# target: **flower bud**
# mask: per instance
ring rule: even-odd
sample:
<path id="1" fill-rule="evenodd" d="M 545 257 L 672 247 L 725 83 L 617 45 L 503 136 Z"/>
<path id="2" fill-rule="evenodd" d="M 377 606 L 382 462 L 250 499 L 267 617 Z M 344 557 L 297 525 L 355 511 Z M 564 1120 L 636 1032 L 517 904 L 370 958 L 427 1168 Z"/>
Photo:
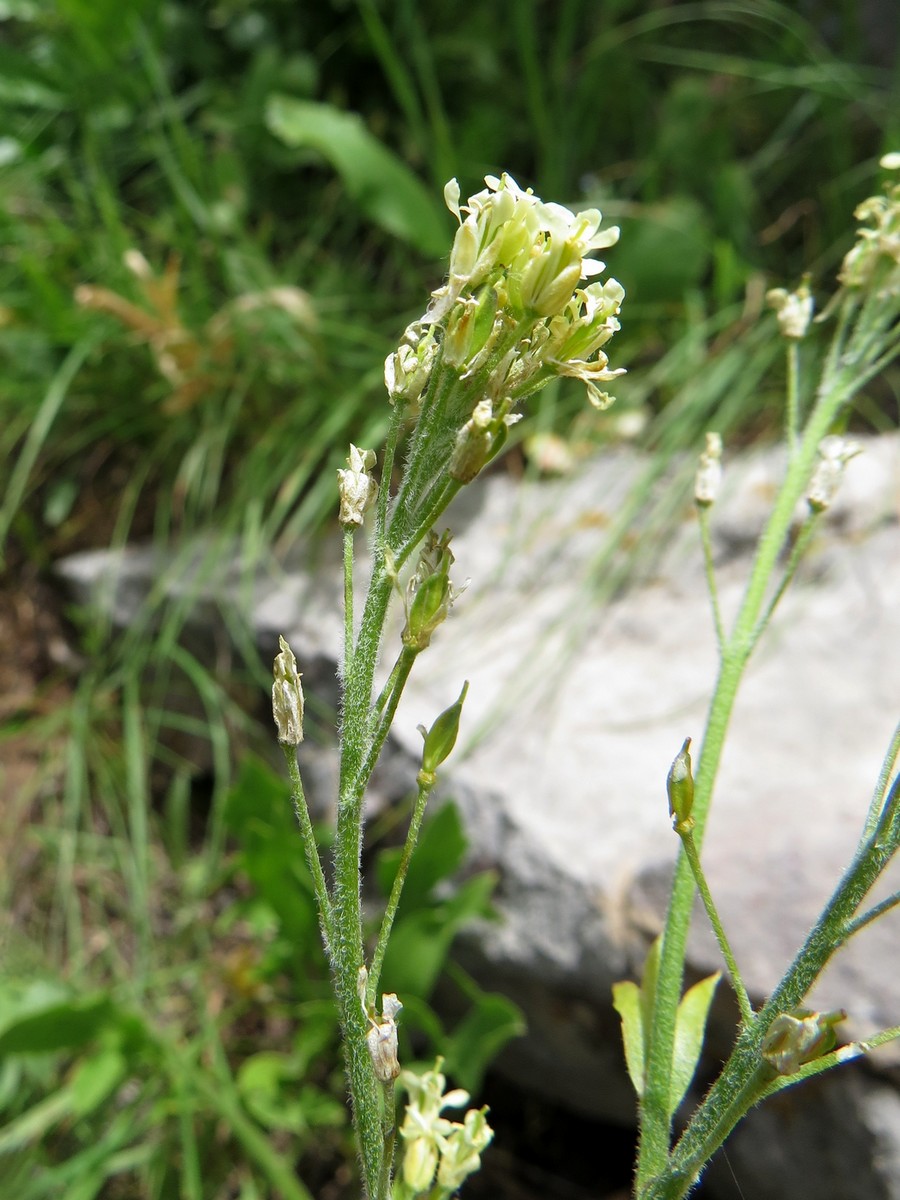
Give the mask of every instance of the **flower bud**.
<path id="1" fill-rule="evenodd" d="M 295 656 L 286 640 L 279 635 L 280 653 L 276 656 L 274 664 L 274 680 L 272 692 L 273 713 L 278 733 L 278 739 L 281 744 L 296 746 L 303 740 L 303 728 L 304 698 Z"/>
<path id="2" fill-rule="evenodd" d="M 423 725 L 419 727 L 424 739 L 422 766 L 416 778 L 421 786 L 430 786 L 434 784 L 437 768 L 445 761 L 452 751 L 457 739 L 462 708 L 470 684 L 466 681 L 456 702 L 439 715 L 430 730 L 426 731 Z"/>
<path id="3" fill-rule="evenodd" d="M 490 459 L 495 435 L 492 431 L 493 413 L 490 400 L 484 399 L 477 404 L 470 418 L 457 434 L 455 446 L 452 452 L 448 469 L 449 476 L 461 483 L 467 483 L 474 479 Z"/>
<path id="4" fill-rule="evenodd" d="M 673 827 L 680 834 L 689 832 L 694 823 L 691 813 L 694 796 L 694 787 L 690 752 L 691 738 L 686 738 L 680 751 L 673 762 L 668 774 L 666 782 L 670 815 L 673 819 Z"/>
<path id="5" fill-rule="evenodd" d="M 766 295 L 766 301 L 776 314 L 782 336 L 790 340 L 800 340 L 805 336 L 812 318 L 814 303 L 807 281 L 805 279 L 794 293 L 782 288 L 770 289 Z"/>
<path id="6" fill-rule="evenodd" d="M 347 460 L 349 469 L 338 469 L 340 501 L 339 521 L 345 528 L 362 526 L 365 513 L 374 503 L 378 491 L 377 484 L 368 472 L 374 465 L 377 458 L 373 450 L 362 450 L 351 444 L 350 453 Z"/>
<path id="7" fill-rule="evenodd" d="M 439 540 L 432 531 L 421 552 L 418 566 L 407 587 L 407 619 L 401 637 L 404 645 L 419 652 L 429 645 L 434 630 L 443 622 L 457 594 L 452 587 L 449 578 L 449 570 L 454 560 L 449 548 L 449 530 Z"/>
<path id="8" fill-rule="evenodd" d="M 796 1073 L 802 1065 L 819 1057 L 833 1049 L 838 1041 L 834 1026 L 846 1019 L 846 1011 L 840 1010 L 822 1013 L 799 1008 L 775 1017 L 761 1045 L 761 1056 L 781 1075 L 790 1075 Z"/>
<path id="9" fill-rule="evenodd" d="M 706 432 L 706 448 L 700 456 L 695 480 L 694 499 L 698 507 L 709 507 L 715 502 L 721 482 L 722 474 L 721 458 L 722 452 L 722 441 L 720 435 L 714 432 Z"/>
<path id="10" fill-rule="evenodd" d="M 391 405 L 399 402 L 406 407 L 417 403 L 428 385 L 437 350 L 433 329 L 429 328 L 425 336 L 420 336 L 419 327 L 414 324 L 407 328 L 403 341 L 398 350 L 386 358 L 384 366 L 384 379 Z"/>
<path id="11" fill-rule="evenodd" d="M 480 1169 L 480 1155 L 493 1139 L 493 1132 L 486 1119 L 488 1108 L 466 1110 L 463 1124 L 453 1123 L 453 1127 L 444 1141 L 438 1174 L 438 1183 L 453 1194 L 458 1190 L 469 1175 Z"/>
<path id="12" fill-rule="evenodd" d="M 810 509 L 815 513 L 826 511 L 832 504 L 842 480 L 847 462 L 860 452 L 860 447 L 855 443 L 833 435 L 823 439 L 819 446 L 819 461 L 814 471 L 806 497 Z"/>
<path id="13" fill-rule="evenodd" d="M 449 315 L 443 345 L 445 362 L 456 368 L 463 368 L 484 349 L 494 331 L 494 319 L 499 305 L 496 290 L 491 285 L 482 285 L 473 296 L 457 301 Z"/>

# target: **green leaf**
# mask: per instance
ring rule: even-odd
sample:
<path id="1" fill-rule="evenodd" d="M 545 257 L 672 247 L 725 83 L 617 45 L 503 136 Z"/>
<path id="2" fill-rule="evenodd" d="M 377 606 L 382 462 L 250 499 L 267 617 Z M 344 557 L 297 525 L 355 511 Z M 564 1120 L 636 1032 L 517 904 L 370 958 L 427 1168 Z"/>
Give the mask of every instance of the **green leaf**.
<path id="1" fill-rule="evenodd" d="M 438 258 L 448 253 L 450 240 L 447 220 L 433 196 L 403 162 L 372 135 L 357 114 L 343 111 L 330 105 L 301 100 L 287 95 L 273 94 L 268 98 L 265 117 L 267 127 L 271 133 L 289 147 L 314 149 L 325 158 L 339 174 L 350 196 L 369 219 L 389 233 L 419 250 L 430 258 Z"/>
<path id="2" fill-rule="evenodd" d="M 682 998 L 677 1010 L 672 1072 L 669 1101 L 669 1115 L 673 1116 L 682 1100 L 693 1077 L 701 1054 L 708 1015 L 721 974 L 717 972 L 691 987 Z"/>
<path id="3" fill-rule="evenodd" d="M 61 1003 L 51 1003 L 35 1011 L 21 1013 L 8 1020 L 0 1033 L 0 1056 L 13 1053 L 44 1053 L 66 1049 L 76 1049 L 86 1044 L 114 1022 L 119 1013 L 109 996 L 101 994 L 90 997 L 73 998 Z"/>
<path id="4" fill-rule="evenodd" d="M 645 1083 L 646 1059 L 646 1049 L 653 1023 L 658 975 L 662 946 L 662 937 L 658 936 L 652 943 L 646 957 L 640 986 L 631 981 L 624 981 L 613 985 L 613 1004 L 621 1019 L 623 1042 L 628 1072 L 638 1097 L 643 1095 Z"/>
<path id="5" fill-rule="evenodd" d="M 621 1020 L 622 1034 L 627 1070 L 637 1095 L 642 1097 L 644 1089 L 645 1051 L 644 1047 L 645 1041 L 641 988 L 632 981 L 623 981 L 613 985 L 613 1005 Z"/>
<path id="6" fill-rule="evenodd" d="M 305 954 L 318 954 L 319 940 L 317 911 L 309 873 L 303 855 L 303 844 L 292 807 L 289 787 L 261 760 L 248 756 L 242 763 L 238 777 L 225 802 L 224 823 L 238 840 L 241 849 L 240 864 L 260 895 L 274 910 L 282 932 L 295 947 L 302 947 Z"/>
<path id="7" fill-rule="evenodd" d="M 238 1089 L 249 1112 L 264 1126 L 273 1130 L 286 1130 L 295 1134 L 304 1134 L 314 1127 L 323 1125 L 334 1126 L 343 1124 L 346 1118 L 344 1105 L 314 1085 L 302 1085 L 306 1067 L 293 1056 L 269 1050 L 253 1056 L 245 1061 L 237 1075 Z"/>
<path id="8" fill-rule="evenodd" d="M 421 830 L 416 848 L 411 860 L 401 899 L 399 914 L 424 905 L 437 884 L 453 875 L 462 865 L 468 845 L 459 811 L 455 804 L 448 802 L 426 819 Z M 400 848 L 381 853 L 377 867 L 377 878 L 383 893 L 389 895 L 402 852 Z"/>
<path id="9" fill-rule="evenodd" d="M 487 993 L 478 989 L 478 995 L 471 1010 L 455 1028 L 443 1048 L 447 1072 L 461 1086 L 474 1096 L 480 1091 L 486 1069 L 507 1042 L 524 1034 L 527 1029 L 521 1009 L 512 1001 L 497 993 Z"/>
<path id="10" fill-rule="evenodd" d="M 485 872 L 467 881 L 446 901 L 431 908 L 411 913 L 395 924 L 387 949 L 382 976 L 384 987 L 402 996 L 405 992 L 425 998 L 430 995 L 446 960 L 455 935 L 472 917 L 492 915 L 489 899 L 497 881 L 494 873 Z"/>
<path id="11" fill-rule="evenodd" d="M 83 1117 L 100 1106 L 115 1089 L 126 1075 L 127 1065 L 121 1053 L 116 1048 L 105 1048 L 86 1058 L 80 1063 L 71 1081 L 72 1109 L 75 1116 Z"/>

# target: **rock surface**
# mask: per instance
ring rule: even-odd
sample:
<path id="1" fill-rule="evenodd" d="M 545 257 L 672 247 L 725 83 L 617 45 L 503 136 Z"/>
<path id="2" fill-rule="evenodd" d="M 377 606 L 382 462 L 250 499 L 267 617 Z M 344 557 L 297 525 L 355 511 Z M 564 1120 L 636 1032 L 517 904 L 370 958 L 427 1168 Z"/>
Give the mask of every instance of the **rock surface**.
<path id="1" fill-rule="evenodd" d="M 412 677 L 395 722 L 394 767 L 404 779 L 422 745 L 415 726 L 433 719 L 470 679 L 460 744 L 444 784 L 461 805 L 477 862 L 495 864 L 502 874 L 497 903 L 505 919 L 468 936 L 464 953 L 483 985 L 506 991 L 525 1009 L 531 1032 L 504 1052 L 502 1067 L 521 1084 L 603 1120 L 629 1122 L 635 1111 L 609 995 L 614 981 L 638 974 L 650 940 L 659 929 L 677 848 L 666 810 L 665 774 L 685 735 L 699 743 L 718 661 L 697 530 L 690 503 L 657 552 L 629 560 L 627 543 L 615 544 L 621 514 L 649 466 L 628 451 L 601 457 L 565 481 L 524 486 L 499 475 L 475 486 L 445 522 L 453 529 L 458 581 L 472 580 Z M 900 440 L 881 436 L 849 464 L 844 485 L 752 660 L 736 706 L 703 855 L 709 881 L 751 994 L 759 999 L 772 989 L 850 858 L 900 707 Z M 729 1156 L 768 1200 L 851 1196 L 900 1198 L 900 1100 L 889 1081 L 897 1057 L 877 1054 L 881 1083 L 850 1067 L 798 1092 L 788 1091 L 748 1120 L 729 1145 Z M 315 569 L 257 580 L 251 603 L 255 633 L 269 647 L 283 631 L 302 661 L 318 660 L 321 678 L 332 677 L 341 642 L 337 556 Z M 852 1017 L 841 1032 L 856 1037 L 900 1022 L 900 912 L 875 924 L 836 958 L 811 1000 L 815 1008 L 846 1008 Z M 764 452 L 727 463 L 725 485 L 711 524 L 725 624 L 739 602 L 755 542 L 780 477 L 779 452 Z M 158 568 L 139 550 L 116 562 L 76 555 L 59 569 L 83 595 L 96 589 L 98 574 L 119 579 L 105 594 L 118 622 L 128 623 L 123 598 Z M 706 1077 L 728 1050 L 735 1012 L 724 987 L 714 1009 Z M 719 954 L 702 912 L 690 936 L 690 967 L 697 977 L 720 967 Z M 718 1164 L 709 1177 L 715 1193 L 730 1197 L 730 1174 Z M 654 482 L 662 510 L 673 508 L 674 483 Z M 849 1157 L 846 1176 L 831 1162 L 838 1144 Z M 758 1175 L 768 1156 L 787 1164 Z M 614 590 L 625 566 L 635 583 Z M 900 887 L 896 869 L 883 894 Z"/>

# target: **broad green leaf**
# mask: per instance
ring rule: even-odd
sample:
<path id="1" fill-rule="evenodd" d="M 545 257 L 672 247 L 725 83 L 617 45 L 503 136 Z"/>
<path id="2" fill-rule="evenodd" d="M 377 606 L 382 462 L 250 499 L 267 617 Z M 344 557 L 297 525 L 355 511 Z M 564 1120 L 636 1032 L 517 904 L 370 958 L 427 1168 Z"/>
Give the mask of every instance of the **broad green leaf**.
<path id="1" fill-rule="evenodd" d="M 294 945 L 314 953 L 319 944 L 318 919 L 312 887 L 304 857 L 303 844 L 292 807 L 289 788 L 265 763 L 248 755 L 242 763 L 238 777 L 225 802 L 224 818 L 226 826 L 238 840 L 241 850 L 240 863 L 261 897 L 268 903 L 277 915 L 282 932 Z"/>
<path id="2" fill-rule="evenodd" d="M 102 994 L 89 997 L 73 998 L 61 1003 L 51 1003 L 36 1011 L 22 1013 L 6 1021 L 0 1035 L 0 1056 L 12 1053 L 43 1053 L 66 1049 L 77 1049 L 93 1039 L 101 1031 L 115 1021 L 119 1013 L 108 995 Z"/>
<path id="3" fill-rule="evenodd" d="M 311 149 L 322 155 L 340 175 L 349 195 L 369 219 L 394 236 L 412 245 L 430 258 L 437 258 L 449 252 L 451 238 L 447 218 L 434 197 L 402 161 L 370 133 L 359 116 L 325 104 L 306 101 L 282 94 L 272 94 L 266 105 L 266 124 L 271 133 L 289 147 Z"/>
<path id="4" fill-rule="evenodd" d="M 645 1040 L 641 989 L 632 981 L 623 981 L 613 985 L 613 1005 L 621 1020 L 622 1034 L 627 1070 L 638 1097 L 642 1096 L 644 1089 L 645 1052 L 644 1047 Z"/>
<path id="5" fill-rule="evenodd" d="M 707 1018 L 721 974 L 717 972 L 691 987 L 683 996 L 677 1010 L 672 1072 L 669 1101 L 669 1115 L 673 1116 L 681 1102 L 694 1075 L 702 1050 Z"/>

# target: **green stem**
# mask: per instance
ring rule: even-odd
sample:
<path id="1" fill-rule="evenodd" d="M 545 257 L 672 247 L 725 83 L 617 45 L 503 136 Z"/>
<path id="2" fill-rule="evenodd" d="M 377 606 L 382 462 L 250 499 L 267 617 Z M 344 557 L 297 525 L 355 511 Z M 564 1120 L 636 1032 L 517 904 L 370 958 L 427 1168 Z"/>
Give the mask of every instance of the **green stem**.
<path id="1" fill-rule="evenodd" d="M 382 1124 L 383 1144 L 382 1167 L 378 1184 L 377 1200 L 390 1200 L 390 1189 L 396 1136 L 394 1083 L 390 1082 L 383 1085 L 383 1119 Z"/>
<path id="2" fill-rule="evenodd" d="M 335 850 L 335 879 L 333 891 L 333 930 L 331 954 L 335 992 L 341 1017 L 350 1094 L 361 1159 L 364 1196 L 375 1197 L 382 1164 L 383 1140 L 381 1130 L 379 1089 L 366 1039 L 368 1027 L 357 990 L 359 970 L 364 963 L 360 887 L 360 823 L 347 820 L 348 804 L 339 814 Z"/>
<path id="3" fill-rule="evenodd" d="M 853 919 L 848 925 L 845 932 L 846 940 L 853 936 L 866 926 L 900 904 L 900 891 L 898 891 L 875 905 L 865 913 Z"/>
<path id="4" fill-rule="evenodd" d="M 391 674 L 392 687 L 386 698 L 386 704 L 378 719 L 378 723 L 372 735 L 370 744 L 355 783 L 355 790 L 362 794 L 366 788 L 393 722 L 396 711 L 411 670 L 419 651 L 405 645 Z"/>
<path id="5" fill-rule="evenodd" d="M 786 475 L 767 526 L 761 536 L 740 611 L 722 651 L 719 674 L 710 706 L 695 783 L 694 801 L 695 839 L 700 850 L 725 738 L 741 678 L 760 631 L 759 621 L 768 588 L 792 522 L 794 510 L 808 483 L 820 441 L 827 433 L 836 415 L 855 390 L 856 382 L 850 366 L 842 367 L 839 355 L 834 360 L 834 372 L 826 371 L 817 400 L 795 454 L 789 461 Z M 647 1050 L 647 1080 L 640 1108 L 641 1117 L 635 1192 L 641 1196 L 649 1181 L 662 1173 L 668 1160 L 671 1126 L 668 1104 L 675 1034 L 675 1015 L 681 995 L 694 889 L 693 874 L 683 852 L 677 865 L 665 925 L 656 996 Z"/>
<path id="6" fill-rule="evenodd" d="M 713 557 L 713 552 L 710 529 L 710 504 L 698 505 L 698 514 L 707 585 L 712 607 L 717 643 L 720 654 L 724 643 L 724 629 L 721 614 Z"/>
<path id="7" fill-rule="evenodd" d="M 799 418 L 799 348 L 796 340 L 790 339 L 787 346 L 786 426 L 787 441 L 789 456 L 793 456 L 798 440 Z"/>
<path id="8" fill-rule="evenodd" d="M 296 746 L 280 743 L 285 757 L 291 783 L 293 805 L 300 830 L 307 862 L 312 876 L 326 952 L 330 954 L 330 948 L 333 934 L 331 902 L 320 859 L 315 835 L 308 808 L 297 758 Z"/>
<path id="9" fill-rule="evenodd" d="M 721 951 L 726 963 L 739 1004 L 743 1024 L 747 1026 L 753 1019 L 753 1009 L 745 986 L 714 902 L 703 871 L 691 829 L 682 830 L 680 823 L 674 826 L 680 837 L 698 889 Z"/>
<path id="10" fill-rule="evenodd" d="M 755 627 L 751 635 L 751 649 L 767 627 L 777 607 L 795 575 L 800 562 L 809 546 L 820 514 L 811 510 L 795 538 L 789 560 L 777 589 Z"/>
<path id="11" fill-rule="evenodd" d="M 401 857 L 383 918 L 372 961 L 369 977 L 370 996 L 374 996 L 377 992 L 382 965 L 410 863 L 415 848 L 426 806 L 433 784 L 426 784 L 420 781 L 412 817 Z"/>
<path id="12" fill-rule="evenodd" d="M 396 558 L 398 567 L 404 563 L 433 526 L 437 519 L 464 485 L 458 481 L 447 477 L 437 484 L 430 502 L 425 510 L 425 515 L 419 519 L 417 526 L 397 551 Z"/>
<path id="13" fill-rule="evenodd" d="M 894 729 L 892 738 L 884 758 L 868 812 L 863 834 L 864 840 L 873 832 L 880 822 L 884 809 L 890 781 L 900 750 L 900 722 Z"/>
<path id="14" fill-rule="evenodd" d="M 342 668 L 342 672 L 345 678 L 352 674 L 353 668 L 353 577 L 354 555 L 354 530 L 351 525 L 343 529 L 343 575 L 344 597 L 344 652 Z"/>
<path id="15" fill-rule="evenodd" d="M 705 1164 L 734 1127 L 772 1082 L 771 1068 L 761 1060 L 761 1045 L 775 1017 L 799 1006 L 834 953 L 844 942 L 854 914 L 896 851 L 900 835 L 900 797 L 872 837 L 862 845 L 849 868 L 773 994 L 748 1026 L 740 1033 L 731 1056 L 670 1156 L 656 1175 L 646 1178 L 637 1194 L 641 1200 L 679 1200 L 687 1194 Z"/>

